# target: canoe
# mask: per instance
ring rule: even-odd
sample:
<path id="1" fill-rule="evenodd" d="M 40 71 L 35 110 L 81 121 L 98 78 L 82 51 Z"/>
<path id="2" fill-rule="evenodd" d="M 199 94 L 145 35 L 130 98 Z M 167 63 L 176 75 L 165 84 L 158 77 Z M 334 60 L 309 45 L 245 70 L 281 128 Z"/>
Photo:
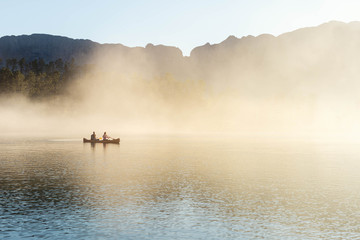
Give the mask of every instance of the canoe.
<path id="1" fill-rule="evenodd" d="M 120 138 L 109 140 L 91 140 L 84 138 L 83 139 L 84 144 L 85 142 L 94 143 L 118 143 L 120 142 Z"/>

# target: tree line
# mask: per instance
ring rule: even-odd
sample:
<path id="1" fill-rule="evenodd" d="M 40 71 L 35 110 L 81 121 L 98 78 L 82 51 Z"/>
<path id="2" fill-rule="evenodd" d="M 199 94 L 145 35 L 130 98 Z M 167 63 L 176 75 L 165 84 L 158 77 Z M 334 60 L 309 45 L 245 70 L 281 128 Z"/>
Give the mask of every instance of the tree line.
<path id="1" fill-rule="evenodd" d="M 31 98 L 37 98 L 46 97 L 63 94 L 65 91 L 67 85 L 74 76 L 80 72 L 82 68 L 75 64 L 75 60 L 65 61 L 60 58 L 55 61 L 46 62 L 41 58 L 30 61 L 28 61 L 24 58 L 18 59 L 13 58 L 4 60 L 0 59 L 0 94 L 6 94 L 13 93 L 22 94 Z"/>

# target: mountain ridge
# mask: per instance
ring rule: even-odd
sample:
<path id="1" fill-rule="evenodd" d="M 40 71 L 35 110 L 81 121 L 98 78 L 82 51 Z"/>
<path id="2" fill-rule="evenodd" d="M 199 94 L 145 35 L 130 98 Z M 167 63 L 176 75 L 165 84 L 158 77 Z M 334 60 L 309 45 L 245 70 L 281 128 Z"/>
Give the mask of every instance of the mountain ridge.
<path id="1" fill-rule="evenodd" d="M 4 61 L 10 58 L 15 58 L 19 59 L 23 57 L 28 61 L 41 57 L 45 62 L 54 61 L 59 58 L 68 61 L 74 58 L 77 64 L 99 64 L 105 68 L 113 66 L 124 74 L 136 75 L 140 73 L 145 76 L 157 76 L 169 73 L 178 79 L 203 79 L 210 83 L 225 81 L 224 79 L 231 79 L 238 82 L 257 78 L 294 78 L 290 73 L 300 76 L 309 75 L 309 71 L 316 72 L 323 71 L 325 66 L 332 67 L 339 70 L 351 68 L 355 71 L 355 66 L 360 60 L 360 22 L 353 22 L 347 23 L 335 21 L 331 21 L 318 26 L 302 28 L 276 36 L 269 34 L 263 34 L 256 36 L 249 35 L 239 38 L 231 35 L 220 43 L 212 44 L 208 43 L 194 48 L 189 56 L 184 56 L 182 52 L 178 47 L 161 45 L 148 44 L 144 47 L 130 47 L 120 44 L 102 44 L 88 40 L 41 34 L 4 37 L 0 38 L 0 58 Z M 262 76 L 262 74 L 272 70 L 270 75 Z"/>
<path id="2" fill-rule="evenodd" d="M 60 92 L 64 83 L 68 84 L 64 96 L 72 101 L 83 98 L 86 108 L 91 111 L 104 109 L 103 116 L 116 111 L 127 113 L 121 117 L 135 116 L 144 110 L 146 116 L 151 116 L 151 123 L 157 116 L 160 124 L 162 119 L 170 119 L 173 126 L 180 127 L 186 122 L 200 128 L 210 119 L 217 119 L 210 127 L 217 131 L 237 129 L 243 131 L 256 131 L 260 129 L 283 130 L 292 129 L 297 131 L 299 126 L 306 131 L 320 128 L 326 130 L 339 126 L 344 129 L 352 129 L 347 126 L 357 126 L 360 121 L 360 114 L 356 114 L 360 105 L 360 22 L 330 22 L 318 26 L 299 29 L 276 36 L 269 34 L 262 34 L 255 37 L 251 35 L 239 38 L 232 36 L 217 44 L 207 44 L 194 48 L 189 57 L 184 56 L 179 48 L 160 45 L 149 44 L 144 47 L 128 47 L 121 44 L 102 44 L 59 37 L 57 42 L 44 38 L 44 46 L 39 40 L 28 52 L 19 50 L 19 44 L 13 43 L 18 52 L 34 57 L 41 54 L 49 59 L 62 56 L 68 58 L 75 55 L 77 62 L 66 70 L 80 68 L 79 75 L 73 75 L 50 72 L 49 78 L 43 81 L 42 74 L 35 75 L 31 70 L 23 80 L 16 67 L 9 62 L 9 67 L 0 68 L 3 72 L 3 85 L 14 91 L 24 91 L 31 96 L 43 95 L 52 97 L 52 92 Z M 82 56 L 83 62 L 91 65 L 76 66 Z M 66 49 L 75 42 L 83 46 Z M 60 91 L 51 87 L 58 82 Z M 31 68 L 37 69 L 35 64 L 30 64 Z M 3 50 L 0 43 L 0 55 Z M 94 108 L 94 100 L 98 107 Z"/>
<path id="3" fill-rule="evenodd" d="M 86 60 L 92 53 L 100 48 L 106 48 L 113 47 L 124 50 L 129 51 L 136 49 L 146 51 L 150 51 L 148 50 L 159 52 L 160 50 L 171 49 L 173 54 L 185 57 L 181 49 L 175 46 L 168 46 L 160 44 L 156 45 L 149 43 L 144 47 L 129 47 L 119 43 L 100 43 L 87 39 L 75 39 L 64 36 L 45 34 L 36 33 L 29 35 L 13 35 L 0 37 L 0 58 L 4 59 L 15 58 L 19 59 L 23 57 L 30 60 L 33 60 L 37 58 L 44 58 L 45 61 L 53 61 L 59 58 L 63 58 L 66 60 L 73 58 L 80 62 L 86 62 Z M 208 43 L 193 48 L 190 53 L 189 57 L 196 55 L 201 51 L 210 51 L 216 48 L 223 47 L 230 48 L 236 45 L 243 44 L 247 44 L 252 41 L 258 41 L 280 39 L 301 34 L 305 32 L 310 32 L 316 29 L 349 26 L 349 28 L 360 28 L 360 22 L 355 21 L 347 23 L 336 21 L 330 21 L 316 26 L 301 28 L 275 36 L 266 33 L 255 36 L 250 35 L 239 38 L 233 35 L 228 36 L 226 39 L 219 43 L 212 44 Z"/>

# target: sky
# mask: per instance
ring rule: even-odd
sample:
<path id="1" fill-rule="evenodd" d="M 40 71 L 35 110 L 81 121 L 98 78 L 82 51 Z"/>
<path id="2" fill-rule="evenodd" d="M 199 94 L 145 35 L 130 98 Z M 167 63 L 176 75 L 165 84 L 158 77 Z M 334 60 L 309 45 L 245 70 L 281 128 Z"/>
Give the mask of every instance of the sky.
<path id="1" fill-rule="evenodd" d="M 88 39 L 101 43 L 119 43 L 131 47 L 140 46 L 144 47 L 149 43 L 180 47 L 184 55 L 189 55 L 192 49 L 208 42 L 212 44 L 221 42 L 231 35 L 239 37 L 250 35 L 256 36 L 265 33 L 271 34 L 276 36 L 300 28 L 319 25 L 326 22 L 334 20 L 348 22 L 360 20 L 360 1 L 352 0 L 343 0 L 339 1 L 331 0 L 195 0 L 75 0 L 0 0 L 1 11 L 0 18 L 1 23 L 0 36 L 42 33 L 64 36 L 77 39 Z"/>

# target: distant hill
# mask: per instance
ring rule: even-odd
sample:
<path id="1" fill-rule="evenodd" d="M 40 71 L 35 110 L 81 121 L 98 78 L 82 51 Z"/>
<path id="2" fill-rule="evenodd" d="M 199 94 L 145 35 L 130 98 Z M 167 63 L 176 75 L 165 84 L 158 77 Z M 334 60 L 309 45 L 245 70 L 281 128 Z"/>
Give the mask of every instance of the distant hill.
<path id="1" fill-rule="evenodd" d="M 74 58 L 81 62 L 85 60 L 94 49 L 100 45 L 89 40 L 77 40 L 65 37 L 48 35 L 46 34 L 31 34 L 33 35 L 9 36 L 0 37 L 0 58 L 5 59 L 15 58 L 18 59 L 24 58 L 29 61 L 40 58 L 47 62 L 57 60 L 55 59 L 61 58 L 66 61 L 68 61 L 72 58 Z"/>
<path id="2" fill-rule="evenodd" d="M 250 36 L 239 38 L 231 36 L 219 44 L 207 44 L 194 48 L 191 52 L 190 57 L 184 57 L 180 49 L 168 46 L 148 44 L 145 48 L 141 47 L 130 48 L 120 44 L 101 44 L 88 40 L 71 39 L 66 37 L 39 34 L 16 36 L 7 36 L 0 38 L 0 58 L 4 60 L 11 58 L 19 59 L 23 57 L 29 61 L 42 57 L 47 62 L 61 58 L 67 62 L 73 57 L 78 64 L 93 62 L 100 56 L 102 64 L 116 63 L 119 70 L 125 73 L 133 71 L 158 74 L 165 73 L 170 73 L 179 78 L 200 78 L 212 83 L 218 83 L 223 86 L 225 82 L 234 82 L 238 85 L 243 85 L 241 89 L 248 89 L 254 82 L 261 81 L 270 88 L 274 88 L 274 83 L 286 85 L 295 80 L 305 78 L 309 80 L 317 74 L 328 75 L 330 79 L 335 76 L 330 72 L 341 73 L 355 71 L 360 65 L 360 22 L 345 23 L 332 21 L 316 27 L 305 28 L 283 34 L 277 37 L 268 34 L 264 34 L 256 37 Z M 264 83 L 263 79 L 268 79 Z"/>
<path id="3" fill-rule="evenodd" d="M 117 113 L 127 113 L 120 117 L 131 122 L 136 119 L 151 117 L 150 125 L 156 122 L 160 125 L 172 122 L 170 128 L 185 128 L 188 121 L 190 128 L 209 129 L 219 131 L 236 129 L 240 131 L 279 130 L 311 131 L 315 129 L 346 129 L 352 131 L 355 125 L 359 133 L 360 81 L 360 22 L 345 23 L 332 21 L 315 27 L 304 28 L 277 36 L 268 34 L 240 37 L 230 36 L 219 44 L 207 44 L 194 48 L 189 56 L 184 56 L 179 48 L 167 46 L 149 44 L 145 47 L 128 47 L 121 44 L 101 44 L 87 40 L 77 40 L 64 37 L 39 34 L 27 36 L 9 36 L 0 38 L 0 57 L 4 60 L 14 58 L 19 59 L 23 57 L 29 62 L 40 57 L 47 62 L 62 58 L 65 62 L 74 57 L 76 64 L 69 63 L 61 68 L 55 63 L 45 64 L 41 61 L 29 63 L 27 68 L 35 71 L 24 71 L 25 77 L 16 70 L 21 68 L 19 60 L 17 68 L 8 61 L 9 68 L 0 69 L 0 83 L 7 92 L 28 92 L 28 96 L 51 96 L 62 93 L 81 99 L 85 105 L 84 109 L 102 111 L 102 117 Z"/>
<path id="4" fill-rule="evenodd" d="M 319 91 L 322 87 L 327 88 L 335 83 L 339 86 L 333 91 L 338 91 L 347 87 L 352 91 L 353 82 L 360 77 L 360 22 L 345 23 L 332 21 L 319 26 L 300 29 L 276 37 L 268 34 L 261 35 L 256 37 L 250 36 L 239 38 L 232 36 L 218 44 L 200 46 L 192 50 L 190 58 L 193 69 L 197 69 L 197 73 L 200 77 L 223 86 L 237 86 L 242 89 L 242 94 L 262 94 L 284 92 L 284 94 L 291 94 L 295 91 Z"/>

